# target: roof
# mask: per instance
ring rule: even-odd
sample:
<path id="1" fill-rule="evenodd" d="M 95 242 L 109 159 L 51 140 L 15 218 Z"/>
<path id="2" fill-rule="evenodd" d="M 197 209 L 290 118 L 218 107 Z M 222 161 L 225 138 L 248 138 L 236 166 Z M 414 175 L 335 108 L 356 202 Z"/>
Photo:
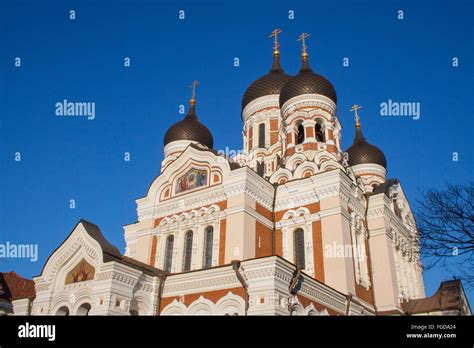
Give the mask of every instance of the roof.
<path id="1" fill-rule="evenodd" d="M 36 297 L 34 281 L 24 278 L 20 276 L 15 272 L 11 271 L 12 272 L 0 272 L 0 299 L 6 300 L 10 302 L 15 300 L 27 298 L 32 299 Z"/>
<path id="2" fill-rule="evenodd" d="M 319 94 L 327 97 L 337 104 L 337 95 L 334 87 L 329 80 L 322 76 L 314 73 L 310 67 L 307 58 L 303 58 L 302 66 L 298 75 L 288 80 L 288 82 L 282 87 L 279 100 L 280 107 L 282 107 L 286 102 L 294 97 L 305 94 Z"/>
<path id="3" fill-rule="evenodd" d="M 287 75 L 281 67 L 278 53 L 274 55 L 273 65 L 268 74 L 262 76 L 253 82 L 247 89 L 243 96 L 242 101 L 242 110 L 252 101 L 256 99 L 267 95 L 280 94 L 281 89 L 283 86 L 291 77 L 290 75 Z"/>
<path id="4" fill-rule="evenodd" d="M 188 114 L 180 121 L 171 126 L 167 131 L 164 138 L 164 146 L 174 141 L 185 140 L 195 141 L 208 147 L 211 148 L 213 147 L 213 137 L 211 133 L 207 127 L 200 122 L 195 112 L 195 106 L 192 102 Z"/>
<path id="5" fill-rule="evenodd" d="M 377 147 L 367 142 L 362 133 L 360 126 L 356 126 L 356 135 L 353 144 L 345 151 L 349 154 L 348 163 L 351 167 L 360 164 L 377 164 L 385 168 L 387 165 L 385 156 L 383 152 Z"/>
<path id="6" fill-rule="evenodd" d="M 81 219 L 79 223 L 82 223 L 87 233 L 94 239 L 98 242 L 102 249 L 103 253 L 103 262 L 109 262 L 114 261 L 142 271 L 147 274 L 151 275 L 160 276 L 165 274 L 166 272 L 151 266 L 147 264 L 125 256 L 121 254 L 119 250 L 114 246 L 108 242 L 102 234 L 98 226 L 86 220 Z"/>
<path id="7" fill-rule="evenodd" d="M 120 250 L 107 241 L 101 232 L 98 226 L 86 220 L 81 219 L 78 224 L 82 224 L 86 231 L 92 238 L 98 242 L 102 249 L 104 254 L 103 261 L 107 263 L 107 257 L 110 256 L 116 257 L 121 256 Z"/>
<path id="8" fill-rule="evenodd" d="M 463 299 L 465 299 L 464 293 L 460 279 L 454 279 L 456 280 L 443 281 L 434 295 L 430 297 L 418 299 L 413 299 L 402 303 L 402 308 L 406 314 L 419 314 L 440 311 L 456 310 L 463 311 Z"/>
<path id="9" fill-rule="evenodd" d="M 101 232 L 98 226 L 82 218 L 76 225 L 71 233 L 65 240 L 50 256 L 46 262 L 44 268 L 51 257 L 74 232 L 79 224 L 82 224 L 85 230 L 94 240 L 98 242 L 102 250 L 104 263 L 114 261 L 139 270 L 149 275 L 160 276 L 166 274 L 166 272 L 139 261 L 132 259 L 121 254 L 117 247 L 108 242 Z M 41 273 L 45 270 L 43 269 Z"/>

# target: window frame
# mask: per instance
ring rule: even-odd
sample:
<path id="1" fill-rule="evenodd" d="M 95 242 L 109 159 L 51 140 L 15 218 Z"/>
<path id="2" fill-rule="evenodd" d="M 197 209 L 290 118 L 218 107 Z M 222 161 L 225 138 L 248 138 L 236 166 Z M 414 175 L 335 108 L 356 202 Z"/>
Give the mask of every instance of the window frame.
<path id="1" fill-rule="evenodd" d="M 298 122 L 296 125 L 296 145 L 299 145 L 304 143 L 305 139 L 305 127 L 304 127 L 302 122 Z M 300 134 L 301 136 L 301 141 L 300 138 Z"/>
<path id="2" fill-rule="evenodd" d="M 317 122 L 315 125 L 314 130 L 315 134 L 315 138 L 317 142 L 326 142 L 325 135 L 325 133 L 323 127 L 320 123 Z M 318 125 L 319 127 L 321 139 L 318 139 Z"/>
<path id="3" fill-rule="evenodd" d="M 213 247 L 214 231 L 214 227 L 210 225 L 205 228 L 204 233 L 203 257 L 203 263 L 202 267 L 203 269 L 207 269 L 212 267 Z"/>
<path id="4" fill-rule="evenodd" d="M 165 243 L 165 249 L 163 266 L 163 270 L 166 272 L 171 272 L 172 267 L 173 263 L 173 259 L 174 239 L 175 239 L 174 235 L 170 235 L 166 238 Z"/>
<path id="5" fill-rule="evenodd" d="M 258 127 L 258 148 L 266 148 L 266 127 L 265 123 L 261 123 Z"/>
<path id="6" fill-rule="evenodd" d="M 296 228 L 293 232 L 293 259 L 296 266 L 301 266 L 301 269 L 305 269 L 306 267 L 305 242 L 305 232 L 303 228 Z"/>
<path id="7" fill-rule="evenodd" d="M 182 271 L 185 272 L 190 271 L 192 266 L 192 256 L 193 242 L 194 234 L 192 230 L 187 230 L 184 235 L 183 257 Z"/>

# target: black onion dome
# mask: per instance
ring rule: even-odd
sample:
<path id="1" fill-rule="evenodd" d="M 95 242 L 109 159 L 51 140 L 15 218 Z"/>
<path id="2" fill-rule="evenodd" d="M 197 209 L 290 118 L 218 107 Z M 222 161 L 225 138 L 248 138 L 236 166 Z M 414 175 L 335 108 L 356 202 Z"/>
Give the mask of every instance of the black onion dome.
<path id="1" fill-rule="evenodd" d="M 303 56 L 302 66 L 298 74 L 290 79 L 281 89 L 279 100 L 280 108 L 289 100 L 294 97 L 304 94 L 319 94 L 327 97 L 337 104 L 337 94 L 331 82 L 321 75 L 314 73 L 309 65 L 308 58 Z"/>
<path id="2" fill-rule="evenodd" d="M 166 133 L 164 139 L 164 146 L 174 141 L 185 140 L 195 141 L 210 148 L 214 147 L 213 146 L 213 137 L 211 133 L 208 128 L 199 121 L 197 116 L 195 112 L 195 107 L 194 103 L 191 103 L 190 108 L 187 115 L 180 121 L 171 126 Z"/>
<path id="3" fill-rule="evenodd" d="M 361 131 L 360 126 L 356 126 L 356 135 L 353 144 L 345 151 L 349 154 L 348 163 L 351 167 L 352 166 L 360 164 L 377 164 L 385 168 L 386 168 L 386 159 L 384 154 L 379 148 L 368 143 L 363 136 Z"/>
<path id="4" fill-rule="evenodd" d="M 247 89 L 243 96 L 242 101 L 242 110 L 252 101 L 260 97 L 267 96 L 265 95 L 279 94 L 283 85 L 292 77 L 289 75 L 287 75 L 281 67 L 278 53 L 274 53 L 274 58 L 272 67 L 266 75 L 262 76 L 253 82 Z"/>

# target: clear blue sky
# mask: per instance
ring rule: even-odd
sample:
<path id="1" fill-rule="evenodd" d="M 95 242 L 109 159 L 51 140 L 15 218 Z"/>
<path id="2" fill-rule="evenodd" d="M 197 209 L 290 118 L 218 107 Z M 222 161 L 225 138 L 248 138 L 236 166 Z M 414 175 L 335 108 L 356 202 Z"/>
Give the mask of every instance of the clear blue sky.
<path id="1" fill-rule="evenodd" d="M 213 132 L 216 149 L 242 148 L 240 108 L 242 96 L 247 86 L 271 67 L 271 43 L 267 36 L 276 27 L 282 28 L 281 43 L 282 64 L 288 73 L 296 74 L 300 63 L 300 46 L 295 38 L 303 31 L 312 33 L 308 43 L 311 64 L 314 70 L 331 80 L 338 92 L 338 116 L 343 126 L 343 145 L 346 149 L 354 138 L 353 119 L 348 110 L 353 103 L 362 105 L 361 115 L 364 135 L 385 152 L 388 162 L 388 176 L 400 179 L 411 203 L 421 187 L 438 188 L 446 182 L 461 183 L 473 179 L 473 118 L 470 104 L 473 94 L 473 1 L 225 1 L 30 1 L 2 1 L 0 5 L 0 158 L 1 170 L 0 193 L 0 243 L 39 243 L 39 260 L 35 264 L 25 260 L 6 259 L 0 263 L 0 271 L 14 270 L 27 278 L 39 274 L 46 258 L 65 238 L 81 217 L 99 225 L 107 238 L 123 251 L 123 225 L 136 221 L 135 199 L 144 196 L 149 185 L 159 172 L 163 151 L 163 136 L 168 127 L 181 118 L 177 108 L 189 101 L 191 80 L 199 80 L 197 112 L 201 119 Z M 82 118 L 55 117 L 55 103 L 64 100 L 96 102 L 96 118 L 92 121 Z M 406 117 L 380 117 L 379 104 L 388 100 L 421 103 L 421 118 L 416 121 Z M 451 277 L 440 268 L 425 273 L 426 293 L 431 296 L 442 280 Z M 131 68 L 123 68 L 123 57 L 131 57 Z M 14 57 L 21 57 L 22 68 L 14 68 Z M 459 68 L 452 68 L 452 57 L 459 57 Z M 342 67 L 343 57 L 350 58 L 350 68 Z M 177 19 L 179 9 L 185 10 L 185 21 Z M 14 152 L 21 152 L 22 162 L 14 162 Z M 131 153 L 131 162 L 125 162 L 122 155 L 127 151 Z M 404 20 L 397 20 L 397 9 L 404 10 Z M 69 209 L 69 199 L 76 199 L 76 210 Z M 76 20 L 69 20 L 68 11 L 76 10 Z M 295 20 L 288 20 L 288 10 L 295 10 Z M 452 162 L 452 152 L 459 152 L 459 162 Z M 233 67 L 234 56 L 240 58 L 240 68 Z"/>

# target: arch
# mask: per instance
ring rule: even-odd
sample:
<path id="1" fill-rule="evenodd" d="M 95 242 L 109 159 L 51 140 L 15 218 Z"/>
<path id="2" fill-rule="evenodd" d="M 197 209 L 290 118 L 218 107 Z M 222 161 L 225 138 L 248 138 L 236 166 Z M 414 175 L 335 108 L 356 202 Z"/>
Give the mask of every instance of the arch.
<path id="1" fill-rule="evenodd" d="M 194 210 L 192 211 L 187 214 L 183 215 L 186 220 L 192 220 L 197 219 L 195 218 L 199 216 L 199 211 Z"/>
<path id="2" fill-rule="evenodd" d="M 318 173 L 319 169 L 317 165 L 313 162 L 307 161 L 305 161 L 296 168 L 294 172 L 294 178 L 302 178 L 304 177 L 304 173 L 308 171 L 312 173 L 312 175 Z"/>
<path id="3" fill-rule="evenodd" d="M 298 153 L 294 154 L 288 159 L 286 164 L 286 168 L 293 170 L 295 170 L 299 164 L 300 164 L 307 161 L 307 157 L 302 153 Z"/>
<path id="4" fill-rule="evenodd" d="M 301 228 L 296 228 L 293 232 L 294 262 L 297 266 L 302 268 L 300 269 L 305 269 L 305 245 L 304 230 Z"/>
<path id="5" fill-rule="evenodd" d="M 323 151 L 319 151 L 315 156 L 313 161 L 318 165 L 320 166 L 323 162 L 330 160 L 337 162 L 340 160 L 332 153 L 325 150 L 321 150 Z"/>
<path id="6" fill-rule="evenodd" d="M 64 290 L 63 291 L 53 294 L 53 296 L 51 300 L 51 303 L 49 307 L 50 309 L 48 313 L 51 315 L 55 315 L 56 311 L 58 311 L 60 307 L 65 306 L 70 309 L 69 310 L 70 316 L 74 312 L 71 306 L 71 295 L 68 291 Z"/>
<path id="7" fill-rule="evenodd" d="M 185 150 L 177 158 L 167 165 L 159 175 L 157 175 L 150 185 L 147 190 L 146 196 L 140 199 L 137 207 L 139 214 L 144 213 L 143 209 L 149 204 L 153 205 L 158 203 L 159 195 L 163 186 L 172 183 L 176 183 L 177 175 L 178 177 L 182 169 L 192 166 L 198 169 L 210 169 L 211 166 L 221 171 L 224 177 L 231 171 L 230 164 L 226 161 L 216 161 L 216 155 L 212 152 L 199 150 L 192 146 L 187 146 Z"/>
<path id="8" fill-rule="evenodd" d="M 79 316 L 88 316 L 91 309 L 91 307 L 90 303 L 86 302 L 80 305 L 76 311 L 76 315 Z"/>
<path id="9" fill-rule="evenodd" d="M 270 178 L 270 182 L 274 183 L 277 182 L 281 184 L 282 184 L 281 180 L 283 179 L 286 181 L 285 182 L 290 180 L 291 177 L 292 179 L 292 175 L 291 171 L 285 168 L 279 168 L 277 171 L 272 174 Z"/>
<path id="10" fill-rule="evenodd" d="M 314 131 L 315 135 L 315 138 L 317 142 L 323 142 L 327 141 L 325 139 L 324 130 L 322 126 L 319 122 L 316 122 Z"/>
<path id="11" fill-rule="evenodd" d="M 66 239 L 47 260 L 41 272 L 41 276 L 44 280 L 51 283 L 52 294 L 59 292 L 64 288 L 67 276 L 83 259 L 97 271 L 103 263 L 102 253 L 102 249 L 99 243 L 93 238 L 89 234 L 86 230 L 82 222 L 79 222 Z"/>
<path id="12" fill-rule="evenodd" d="M 306 219 L 309 217 L 310 213 L 309 209 L 305 207 L 301 207 L 295 210 L 288 210 L 284 215 L 282 219 L 283 220 L 287 220 L 295 218 L 302 218 Z"/>
<path id="13" fill-rule="evenodd" d="M 215 313 L 215 304 L 211 301 L 207 299 L 205 299 L 202 295 L 190 305 L 188 309 L 188 314 L 191 315 L 214 315 Z"/>
<path id="14" fill-rule="evenodd" d="M 298 122 L 297 124 L 296 122 L 296 140 L 295 144 L 301 144 L 304 142 L 305 138 L 305 130 L 303 125 L 302 122 Z"/>
<path id="15" fill-rule="evenodd" d="M 234 294 L 229 291 L 226 296 L 222 297 L 216 304 L 216 314 L 221 315 L 245 315 L 245 302 L 243 298 Z"/>
<path id="16" fill-rule="evenodd" d="M 265 137 L 265 128 L 266 128 L 264 123 L 261 123 L 258 128 L 258 148 L 265 148 L 265 142 L 266 144 Z"/>
<path id="17" fill-rule="evenodd" d="M 165 272 L 171 272 L 173 254 L 174 240 L 174 235 L 171 235 L 167 237 L 165 247 L 165 251 L 164 266 L 163 268 Z"/>
<path id="18" fill-rule="evenodd" d="M 193 237 L 193 231 L 189 230 L 185 233 L 184 245 L 183 258 L 183 271 L 189 271 L 191 268 L 192 255 Z"/>
<path id="19" fill-rule="evenodd" d="M 200 221 L 204 221 L 215 220 L 218 216 L 218 214 L 221 210 L 219 206 L 214 204 L 208 207 L 202 207 L 197 210 L 193 210 L 174 215 L 170 217 L 163 218 L 160 223 L 157 227 L 157 231 L 166 231 L 176 229 L 180 226 L 174 226 L 178 220 L 181 226 L 188 224 L 187 223 L 192 220 L 194 226 L 194 222 Z"/>
<path id="20" fill-rule="evenodd" d="M 70 311 L 68 307 L 69 306 L 63 305 L 57 310 L 56 311 L 54 315 L 59 316 L 68 316 L 70 315 Z"/>
<path id="21" fill-rule="evenodd" d="M 327 160 L 320 165 L 320 171 L 323 172 L 331 170 L 338 169 L 344 170 L 344 168 L 337 162 L 333 160 Z"/>
<path id="22" fill-rule="evenodd" d="M 205 228 L 204 237 L 204 247 L 203 264 L 203 268 L 210 268 L 212 265 L 212 258 L 213 244 L 214 230 L 213 226 L 208 226 Z"/>
<path id="23" fill-rule="evenodd" d="M 185 315 L 187 310 L 186 306 L 180 302 L 175 299 L 173 301 L 165 307 L 160 314 L 161 315 L 169 315 L 167 316 L 176 315 Z"/>

